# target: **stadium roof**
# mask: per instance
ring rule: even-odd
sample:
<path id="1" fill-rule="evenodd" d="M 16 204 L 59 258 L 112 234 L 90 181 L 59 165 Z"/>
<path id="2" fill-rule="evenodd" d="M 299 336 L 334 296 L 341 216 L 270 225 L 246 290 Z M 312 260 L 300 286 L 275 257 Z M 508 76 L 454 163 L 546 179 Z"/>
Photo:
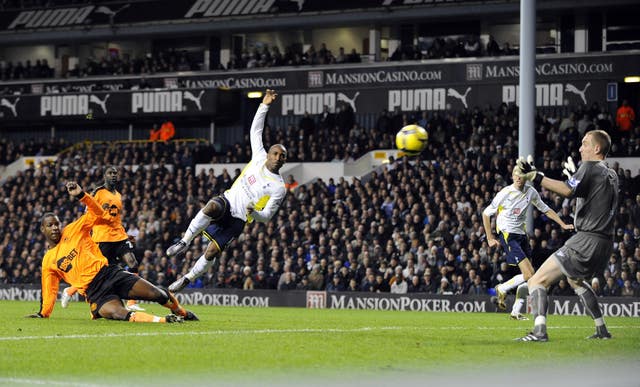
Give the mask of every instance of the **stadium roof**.
<path id="1" fill-rule="evenodd" d="M 159 0 L 143 0 L 145 1 L 109 2 L 105 5 L 77 4 L 40 9 L 6 10 L 0 13 L 0 44 L 52 43 L 73 40 L 122 39 L 146 36 L 178 36 L 240 31 L 273 30 L 292 28 L 388 24 L 396 22 L 439 20 L 465 20 L 471 18 L 486 18 L 499 15 L 518 15 L 520 2 L 516 0 L 491 1 L 475 0 L 425 0 L 420 4 L 410 4 L 405 0 L 244 0 L 240 1 L 224 0 L 195 0 L 181 1 Z M 584 10 L 637 4 L 637 0 L 538 0 L 537 8 L 540 13 L 579 9 Z"/>

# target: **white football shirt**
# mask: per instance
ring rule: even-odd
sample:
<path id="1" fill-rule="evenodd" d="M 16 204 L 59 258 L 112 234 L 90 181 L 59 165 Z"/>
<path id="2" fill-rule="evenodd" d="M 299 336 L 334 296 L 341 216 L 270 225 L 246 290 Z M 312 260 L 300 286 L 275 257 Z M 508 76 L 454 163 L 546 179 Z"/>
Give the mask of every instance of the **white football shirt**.
<path id="1" fill-rule="evenodd" d="M 521 192 L 511 184 L 500 191 L 495 197 L 489 206 L 482 212 L 488 216 L 493 216 L 497 211 L 496 227 L 498 232 L 502 232 L 518 234 L 526 234 L 526 227 L 525 229 L 527 207 L 532 204 L 542 212 L 545 213 L 550 209 L 541 199 L 539 193 L 531 186 L 526 184 Z"/>
<path id="2" fill-rule="evenodd" d="M 231 216 L 250 222 L 254 220 L 261 222 L 268 222 L 278 209 L 286 194 L 286 190 L 284 180 L 280 174 L 275 174 L 268 170 L 265 165 L 267 154 L 262 141 L 262 135 L 265 119 L 269 106 L 261 103 L 252 122 L 250 133 L 250 138 L 252 153 L 252 159 L 244 168 L 239 176 L 228 190 L 224 192 L 224 196 L 229 200 L 231 207 Z M 251 215 L 247 216 L 247 207 L 253 207 L 254 211 Z"/>

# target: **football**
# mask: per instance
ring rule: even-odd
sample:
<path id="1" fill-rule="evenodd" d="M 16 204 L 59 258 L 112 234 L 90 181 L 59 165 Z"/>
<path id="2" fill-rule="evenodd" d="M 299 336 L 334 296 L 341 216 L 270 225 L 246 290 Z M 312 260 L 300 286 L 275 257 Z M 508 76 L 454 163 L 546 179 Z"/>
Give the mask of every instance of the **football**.
<path id="1" fill-rule="evenodd" d="M 407 125 L 400 130 L 396 135 L 396 148 L 411 156 L 415 156 L 421 153 L 426 147 L 428 139 L 428 132 L 423 128 L 417 125 Z"/>

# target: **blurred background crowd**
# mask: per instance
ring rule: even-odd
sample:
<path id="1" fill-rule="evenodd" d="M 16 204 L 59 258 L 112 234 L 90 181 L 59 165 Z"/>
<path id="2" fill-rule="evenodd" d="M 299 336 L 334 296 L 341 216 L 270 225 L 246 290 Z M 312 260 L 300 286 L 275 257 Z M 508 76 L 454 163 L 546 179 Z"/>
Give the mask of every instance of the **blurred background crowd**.
<path id="1" fill-rule="evenodd" d="M 518 128 L 516 107 L 504 105 L 497 109 L 477 108 L 460 112 L 403 114 L 383 111 L 374 127 L 363 128 L 352 115 L 303 116 L 298 125 L 264 128 L 265 144 L 283 143 L 289 150 L 289 161 L 351 161 L 374 149 L 392 149 L 396 130 L 410 122 L 426 127 L 431 137 L 427 149 L 418 157 L 393 160 L 359 179 L 297 182 L 295 176 L 285 176 L 290 191 L 280 209 L 268 224 L 248 223 L 241 236 L 230 245 L 210 271 L 189 286 L 215 288 L 342 291 L 456 294 L 486 294 L 510 276 L 501 248 L 488 248 L 480 214 L 500 189 L 508 184 L 517 154 Z M 37 165 L 0 184 L 0 284 L 39 283 L 39 266 L 46 247 L 38 226 L 43 212 L 55 211 L 65 225 L 84 213 L 83 205 L 67 196 L 62 183 L 75 179 L 88 191 L 102 183 L 104 166 L 118 165 L 124 205 L 123 225 L 134 239 L 140 276 L 165 286 L 187 272 L 206 248 L 207 239 L 196 238 L 184 256 L 169 259 L 164 252 L 182 233 L 198 210 L 213 196 L 229 188 L 240 170 L 210 170 L 194 174 L 197 163 L 248 162 L 251 155 L 248 141 L 218 151 L 207 141 L 168 141 L 125 143 L 68 143 L 63 140 L 15 142 L 0 140 L 0 161 L 4 166 L 21 156 L 58 154 L 56 163 Z M 611 115 L 596 104 L 576 109 L 563 117 L 552 117 L 541 114 L 537 117 L 537 165 L 548 176 L 561 179 L 561 163 L 568 155 L 579 161 L 578 147 L 583 132 L 597 127 L 609 131 L 614 139 L 613 156 L 640 156 L 640 127 L 620 133 Z M 620 206 L 615 216 L 614 251 L 605 270 L 591 284 L 601 296 L 640 296 L 640 177 L 614 164 L 620 178 Z M 534 263 L 543 261 L 571 235 L 534 209 L 534 222 L 530 238 Z M 574 202 L 541 190 L 542 199 L 567 222 L 572 222 Z M 551 295 L 571 295 L 570 289 L 563 280 L 551 290 Z"/>

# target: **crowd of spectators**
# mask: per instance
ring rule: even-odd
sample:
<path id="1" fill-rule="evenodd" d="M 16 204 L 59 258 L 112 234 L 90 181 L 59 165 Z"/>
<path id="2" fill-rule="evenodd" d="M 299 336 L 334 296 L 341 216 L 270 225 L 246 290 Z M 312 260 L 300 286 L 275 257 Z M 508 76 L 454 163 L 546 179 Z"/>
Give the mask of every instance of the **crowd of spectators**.
<path id="1" fill-rule="evenodd" d="M 251 223 L 221 256 L 219 264 L 190 286 L 199 287 L 259 289 L 312 289 L 453 294 L 485 294 L 508 275 L 502 250 L 487 247 L 480 214 L 500 188 L 508 184 L 517 153 L 517 114 L 506 106 L 496 111 L 476 109 L 456 115 L 435 114 L 416 120 L 430 130 L 430 143 L 420 158 L 395 160 L 360 179 L 319 181 L 298 185 L 286 198 L 277 215 L 267 224 Z M 203 251 L 206 242 L 197 237 L 184 256 L 169 259 L 164 252 L 186 228 L 191 218 L 209 198 L 226 190 L 240 171 L 210 170 L 194 175 L 194 165 L 211 157 L 210 144 L 175 141 L 147 143 L 99 145 L 82 144 L 60 155 L 56 163 L 23 171 L 0 186 L 0 225 L 3 237 L 0 243 L 0 283 L 39 283 L 39 264 L 45 248 L 39 229 L 40 215 L 54 210 L 65 224 L 81 215 L 84 206 L 69 198 L 62 188 L 63 181 L 76 180 L 88 190 L 102 183 L 102 168 L 112 164 L 121 166 L 121 188 L 125 206 L 123 220 L 129 234 L 135 237 L 141 276 L 165 286 L 188 270 Z M 615 216 L 615 252 L 594 287 L 600 295 L 640 295 L 640 180 L 620 168 L 621 204 Z M 572 154 L 577 160 L 577 138 L 564 132 L 554 135 L 555 124 L 540 116 L 541 151 L 537 163 L 548 176 L 560 178 L 560 162 Z M 570 235 L 535 211 L 532 239 L 533 260 L 543 260 Z M 564 200 L 543 189 L 542 198 L 569 223 L 574 200 Z M 331 137 L 314 133 L 322 130 L 321 117 L 310 117 L 316 127 L 303 135 L 309 136 L 300 147 Z M 291 138 L 284 128 L 265 129 L 266 143 Z M 342 144 L 352 143 L 351 136 L 368 138 L 374 129 L 363 133 L 346 134 Z M 381 136 L 395 131 L 394 118 Z M 551 294 L 562 294 L 567 290 L 558 285 Z"/>
<path id="2" fill-rule="evenodd" d="M 165 72 L 202 71 L 204 51 L 192 52 L 173 49 L 155 53 L 147 53 L 143 56 L 132 58 L 128 55 L 121 56 L 117 51 L 113 51 L 99 59 L 91 57 L 87 58 L 85 63 L 76 65 L 58 76 L 64 78 L 80 78 L 96 76 L 111 76 L 161 73 Z M 256 47 L 243 49 L 239 54 L 232 53 L 228 63 L 213 64 L 212 70 L 226 70 L 289 66 L 320 65 L 351 63 L 358 63 L 362 62 L 361 55 L 354 48 L 347 52 L 344 47 L 339 47 L 337 52 L 332 52 L 323 42 L 318 50 L 312 45 L 305 51 L 300 43 L 286 46 L 282 52 L 278 46 L 260 45 Z M 428 48 L 423 50 L 416 46 L 401 46 L 388 57 L 390 61 L 468 57 L 508 55 L 517 55 L 517 50 L 512 50 L 506 42 L 501 49 L 492 37 L 484 48 L 477 37 L 457 38 L 436 38 Z M 13 62 L 0 62 L 0 77 L 2 81 L 41 78 L 56 78 L 55 70 L 50 67 L 46 59 L 38 59 L 33 66 L 31 60 Z"/>
<path id="3" fill-rule="evenodd" d="M 16 142 L 7 140 L 6 138 L 0 138 L 0 166 L 7 165 L 24 156 L 48 156 L 55 155 L 66 148 L 72 146 L 64 138 L 44 140 L 29 139 L 25 141 Z"/>
<path id="4" fill-rule="evenodd" d="M 23 65 L 22 61 L 17 61 L 15 66 L 12 61 L 0 61 L 0 80 L 3 81 L 27 79 L 48 78 L 54 78 L 54 69 L 49 66 L 47 59 L 38 59 L 33 65 L 30 60 L 26 60 Z"/>
<path id="5" fill-rule="evenodd" d="M 338 52 L 334 54 L 332 51 L 327 48 L 325 43 L 322 43 L 318 51 L 312 44 L 305 52 L 300 44 L 294 44 L 286 47 L 282 53 L 277 45 L 270 47 L 266 44 L 252 49 L 243 49 L 240 55 L 232 54 L 229 62 L 220 68 L 229 70 L 236 69 L 246 69 L 266 67 L 338 64 L 347 63 L 358 63 L 362 61 L 359 53 L 353 48 L 348 54 L 343 47 L 339 47 Z"/>
<path id="6" fill-rule="evenodd" d="M 86 62 L 83 66 L 77 65 L 63 76 L 84 78 L 82 77 L 122 75 L 151 74 L 169 72 L 196 71 L 201 70 L 202 60 L 194 58 L 199 55 L 183 50 L 179 51 L 172 49 L 153 53 L 148 53 L 141 57 L 132 58 L 128 55 L 121 56 L 115 51 L 104 57 L 98 60 L 95 58 L 88 58 Z"/>
<path id="7" fill-rule="evenodd" d="M 15 62 L 0 62 L 0 77 L 2 81 L 41 78 L 80 78 L 98 76 L 116 76 L 204 70 L 204 50 L 191 52 L 184 50 L 171 49 L 133 58 L 129 55 L 121 55 L 116 51 L 111 51 L 100 59 L 89 57 L 85 62 L 56 75 L 45 59 L 38 59 L 33 66 L 30 60 Z M 304 51 L 302 44 L 296 43 L 285 47 L 282 52 L 277 45 L 260 44 L 251 48 L 246 47 L 239 53 L 232 53 L 228 63 L 211 64 L 211 70 L 230 70 L 288 66 L 325 65 L 362 62 L 361 54 L 354 48 L 347 52 L 344 47 L 339 47 L 337 52 L 332 52 L 323 42 L 318 50 L 312 45 Z M 511 55 L 517 55 L 519 51 L 512 49 L 506 41 L 501 48 L 492 36 L 484 47 L 477 36 L 461 37 L 435 37 L 429 46 L 423 49 L 418 46 L 408 45 L 401 46 L 387 57 L 389 61 L 394 61 L 464 57 Z"/>
<path id="8" fill-rule="evenodd" d="M 513 55 L 518 55 L 519 50 L 512 48 L 508 42 L 503 42 L 502 48 L 491 34 L 484 45 L 478 36 L 471 35 L 469 36 L 449 36 L 426 39 L 421 43 L 417 45 L 401 45 L 389 56 L 388 60 L 393 61 L 452 58 Z"/>

